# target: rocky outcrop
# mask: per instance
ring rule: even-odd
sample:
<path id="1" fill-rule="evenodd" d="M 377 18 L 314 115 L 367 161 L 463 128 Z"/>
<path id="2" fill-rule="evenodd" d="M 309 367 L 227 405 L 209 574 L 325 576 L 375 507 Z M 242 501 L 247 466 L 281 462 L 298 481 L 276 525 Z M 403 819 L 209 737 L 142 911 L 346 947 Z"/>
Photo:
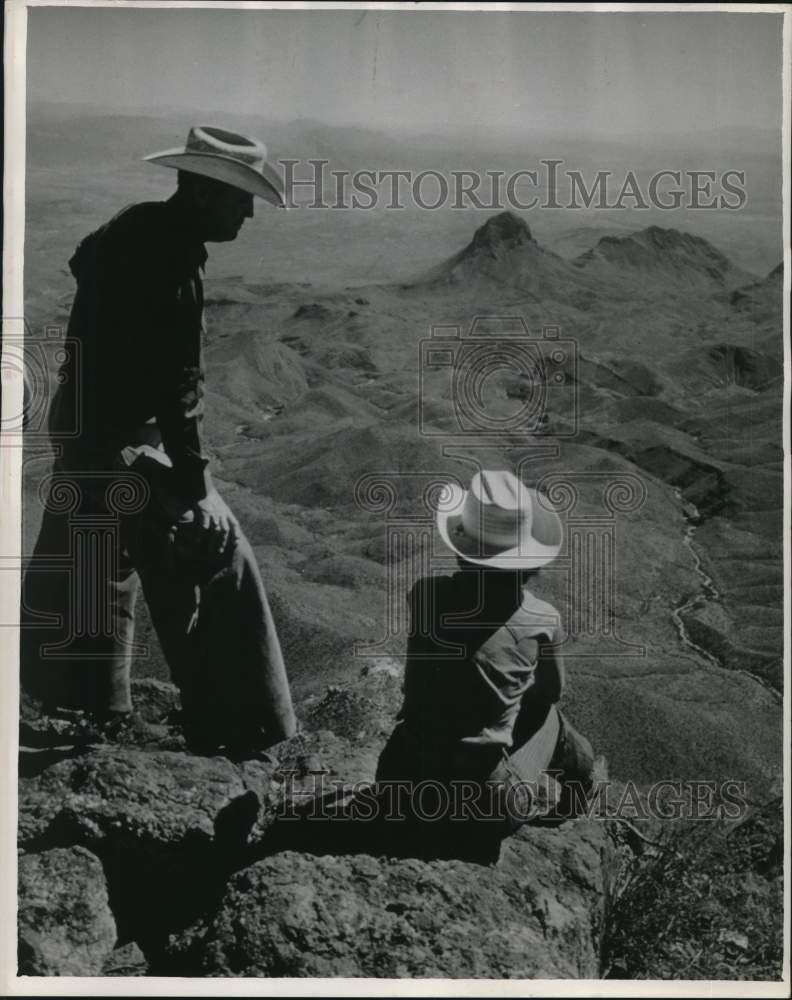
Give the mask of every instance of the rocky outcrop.
<path id="1" fill-rule="evenodd" d="M 132 747 L 94 747 L 49 765 L 37 776 L 20 784 L 19 843 L 25 848 L 56 839 L 102 845 L 105 841 L 125 838 L 132 842 L 145 842 L 154 850 L 178 854 L 180 845 L 188 840 L 192 848 L 211 842 L 217 821 L 248 791 L 238 770 L 224 758 L 198 758 L 183 752 L 142 750 Z"/>
<path id="2" fill-rule="evenodd" d="M 262 782 L 260 770 L 253 776 L 258 782 L 254 791 L 243 771 L 224 758 L 198 758 L 184 752 L 108 744 L 60 750 L 64 758 L 48 765 L 36 776 L 20 782 L 18 844 L 32 854 L 51 849 L 81 847 L 91 850 L 105 866 L 109 896 L 122 940 L 136 939 L 147 952 L 173 927 L 188 921 L 222 882 L 224 869 L 243 847 L 259 816 Z"/>
<path id="3" fill-rule="evenodd" d="M 416 859 L 377 858 L 365 855 L 316 857 L 287 851 L 265 859 L 232 876 L 215 915 L 206 925 L 191 928 L 173 948 L 191 957 L 191 967 L 203 975 L 242 976 L 546 978 L 596 978 L 599 974 L 599 943 L 604 921 L 608 843 L 603 823 L 579 820 L 558 830 L 525 830 L 506 845 L 494 870 L 456 860 L 427 862 Z"/>
<path id="4" fill-rule="evenodd" d="M 18 960 L 20 975 L 51 976 L 87 976 L 99 974 L 116 941 L 117 929 L 111 910 L 102 866 L 98 858 L 85 848 L 77 846 L 20 855 L 18 869 Z"/>
<path id="5" fill-rule="evenodd" d="M 709 357 L 717 367 L 725 384 L 732 384 L 758 391 L 765 388 L 773 381 L 783 377 L 783 366 L 777 358 L 741 346 L 729 344 L 719 344 L 709 348 Z"/>
<path id="6" fill-rule="evenodd" d="M 305 715 L 337 727 L 304 732 L 257 759 L 235 762 L 140 746 L 142 723 L 110 744 L 72 749 L 73 755 L 20 782 L 19 972 L 38 975 L 171 975 L 213 977 L 597 978 L 604 974 L 646 976 L 668 956 L 654 954 L 653 935 L 668 931 L 667 911 L 653 906 L 657 892 L 674 903 L 677 883 L 690 919 L 673 937 L 675 953 L 694 963 L 715 934 L 721 978 L 733 941 L 762 943 L 762 970 L 777 960 L 777 929 L 767 900 L 781 898 L 781 824 L 767 810 L 743 824 L 666 824 L 651 819 L 644 831 L 587 817 L 552 826 L 524 826 L 485 863 L 447 843 L 442 855 L 414 850 L 397 822 L 386 839 L 375 822 L 340 819 L 334 808 L 371 783 L 398 679 L 388 667 L 364 671 L 353 690 L 334 687 L 305 706 Z M 739 849 L 725 873 L 718 859 L 702 869 L 700 844 L 716 844 L 715 833 Z M 624 800 L 625 786 L 616 784 L 608 806 Z M 745 893 L 738 880 L 750 868 L 753 880 Z M 717 912 L 711 913 L 710 884 L 718 889 Z M 631 937 L 636 925 L 644 936 L 639 949 Z M 167 695 L 167 685 L 157 684 L 148 694 Z M 728 916 L 728 940 L 717 930 Z M 741 943 L 740 962 L 753 961 Z M 705 977 L 707 962 L 690 975 Z"/>
<path id="7" fill-rule="evenodd" d="M 494 258 L 501 252 L 510 250 L 534 242 L 529 228 L 525 221 L 512 212 L 506 211 L 487 220 L 474 234 L 472 241 L 467 249 L 468 254 L 482 250 Z"/>
<path id="8" fill-rule="evenodd" d="M 76 745 L 66 725 L 37 728 L 57 742 L 20 783 L 20 958 L 21 968 L 73 974 L 317 976 L 595 977 L 616 850 L 602 822 L 575 820 L 556 828 L 525 828 L 496 851 L 490 863 L 448 843 L 441 858 L 404 840 L 401 830 L 376 821 L 333 818 L 333 803 L 346 802 L 373 782 L 377 759 L 398 705 L 401 680 L 395 663 L 366 666 L 353 686 L 333 686 L 301 705 L 301 715 L 311 727 L 257 759 L 240 761 L 192 756 L 178 746 L 176 727 L 162 717 L 176 693 L 161 681 L 139 685 L 142 718 L 106 742 Z"/>
<path id="9" fill-rule="evenodd" d="M 451 258 L 427 272 L 411 287 L 420 288 L 428 285 L 440 289 L 448 287 L 499 290 L 501 297 L 505 286 L 518 289 L 534 300 L 565 301 L 582 299 L 582 308 L 588 308 L 591 295 L 596 295 L 596 287 L 571 264 L 537 243 L 528 226 L 520 216 L 507 211 L 490 218 L 476 230 L 470 242 Z"/>
<path id="10" fill-rule="evenodd" d="M 102 969 L 102 976 L 113 976 L 136 977 L 148 975 L 148 963 L 142 951 L 135 941 L 116 946 L 106 959 Z"/>

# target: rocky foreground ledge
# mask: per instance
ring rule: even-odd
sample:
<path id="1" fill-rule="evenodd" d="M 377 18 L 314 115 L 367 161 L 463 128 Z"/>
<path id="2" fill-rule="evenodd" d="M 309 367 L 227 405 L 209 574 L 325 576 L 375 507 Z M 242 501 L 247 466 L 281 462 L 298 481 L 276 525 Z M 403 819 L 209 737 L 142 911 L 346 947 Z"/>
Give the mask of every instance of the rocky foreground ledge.
<path id="1" fill-rule="evenodd" d="M 165 975 L 455 977 L 599 977 L 600 948 L 616 853 L 603 823 L 581 819 L 554 829 L 526 828 L 505 843 L 496 867 L 453 859 L 437 860 L 365 854 L 365 829 L 346 847 L 338 835 L 327 841 L 321 827 L 296 826 L 288 808 L 320 790 L 311 772 L 321 769 L 346 782 L 370 781 L 398 699 L 399 679 L 387 670 L 372 669 L 352 692 L 333 688 L 300 713 L 312 724 L 324 718 L 327 728 L 315 728 L 271 749 L 270 759 L 238 762 L 193 756 L 181 746 L 178 732 L 163 721 L 177 701 L 173 687 L 151 679 L 134 683 L 140 719 L 114 742 L 69 748 L 63 722 L 27 714 L 22 736 L 19 835 L 19 968 L 22 975 Z"/>
<path id="2" fill-rule="evenodd" d="M 19 809 L 19 973 L 25 975 L 339 976 L 529 978 L 598 978 L 604 974 L 603 953 L 612 913 L 625 908 L 624 886 L 636 878 L 636 856 L 647 844 L 625 838 L 623 828 L 598 820 L 578 819 L 554 828 L 526 827 L 504 843 L 497 864 L 490 866 L 452 858 L 422 860 L 399 850 L 398 838 L 387 852 L 369 845 L 365 823 L 354 829 L 294 818 L 322 792 L 371 779 L 399 699 L 400 677 L 387 667 L 364 670 L 353 689 L 334 687 L 298 706 L 306 731 L 272 749 L 265 759 L 238 762 L 190 755 L 168 717 L 178 702 L 175 688 L 155 680 L 135 681 L 136 720 L 110 741 L 74 746 L 74 721 L 41 717 L 32 706 L 23 706 Z M 621 927 L 646 918 L 655 890 L 653 877 L 638 879 L 639 913 L 622 912 Z M 745 933 L 729 925 L 725 947 L 741 946 Z M 758 912 L 763 913 L 768 893 L 761 887 Z M 766 942 L 771 928 L 757 928 Z M 639 937 L 621 947 L 641 946 Z M 320 771 L 331 785 L 316 782 Z"/>

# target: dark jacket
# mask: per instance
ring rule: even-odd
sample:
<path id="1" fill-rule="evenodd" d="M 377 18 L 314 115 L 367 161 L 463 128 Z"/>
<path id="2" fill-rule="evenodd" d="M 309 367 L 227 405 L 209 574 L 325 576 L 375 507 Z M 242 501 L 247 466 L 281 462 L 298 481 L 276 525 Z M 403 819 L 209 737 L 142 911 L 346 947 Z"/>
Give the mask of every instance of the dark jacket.
<path id="1" fill-rule="evenodd" d="M 50 433 L 64 449 L 64 465 L 73 470 L 111 469 L 115 454 L 134 441 L 139 427 L 155 419 L 166 453 L 173 463 L 175 487 L 188 503 L 203 498 L 211 486 L 199 437 L 202 389 L 201 350 L 203 295 L 200 273 L 208 255 L 176 196 L 165 202 L 142 203 L 126 209 L 81 242 L 69 264 L 78 285 L 67 333 L 79 343 L 60 373 L 61 383 L 50 414 Z M 79 425 L 78 437 L 58 439 L 60 430 Z"/>

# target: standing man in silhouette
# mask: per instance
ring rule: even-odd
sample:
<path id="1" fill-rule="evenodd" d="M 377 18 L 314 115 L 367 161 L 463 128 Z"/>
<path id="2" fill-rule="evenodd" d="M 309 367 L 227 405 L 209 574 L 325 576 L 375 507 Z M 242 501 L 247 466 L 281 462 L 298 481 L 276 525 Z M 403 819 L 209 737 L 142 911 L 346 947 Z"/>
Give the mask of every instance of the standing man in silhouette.
<path id="1" fill-rule="evenodd" d="M 177 190 L 167 201 L 138 204 L 124 210 L 81 242 L 69 264 L 78 285 L 67 332 L 80 346 L 62 368 L 48 423 L 56 455 L 52 496 L 66 485 L 80 497 L 76 513 L 83 523 L 106 523 L 113 484 L 143 497 L 137 508 L 120 516 L 113 550 L 77 555 L 69 520 L 56 503 L 49 502 L 23 589 L 22 683 L 49 708 L 85 709 L 101 725 L 114 725 L 132 712 L 130 682 L 136 597 L 141 584 L 173 680 L 180 688 L 186 731 L 192 746 L 207 752 L 219 747 L 245 754 L 294 734 L 295 720 L 280 644 L 256 560 L 238 522 L 214 486 L 201 445 L 203 296 L 201 273 L 208 258 L 204 243 L 233 241 L 254 210 L 254 196 L 283 207 L 283 189 L 260 141 L 212 127 L 193 127 L 184 147 L 145 157 L 148 161 L 177 170 Z M 42 572 L 47 560 L 72 554 L 76 560 L 67 572 Z M 76 437 L 65 435 L 71 427 L 80 427 Z"/>

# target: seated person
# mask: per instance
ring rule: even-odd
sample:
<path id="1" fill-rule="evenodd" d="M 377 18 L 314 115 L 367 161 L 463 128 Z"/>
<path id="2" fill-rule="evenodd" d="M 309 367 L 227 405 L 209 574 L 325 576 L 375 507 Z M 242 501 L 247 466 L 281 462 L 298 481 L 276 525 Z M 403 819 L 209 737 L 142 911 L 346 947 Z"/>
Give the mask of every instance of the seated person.
<path id="1" fill-rule="evenodd" d="M 584 800 L 593 782 L 594 755 L 590 743 L 576 732 L 556 708 L 564 687 L 564 669 L 558 647 L 564 639 L 558 611 L 528 590 L 525 584 L 560 553 L 563 533 L 561 520 L 545 498 L 507 471 L 483 471 L 474 477 L 469 490 L 454 497 L 451 489 L 436 518 L 441 539 L 457 556 L 459 570 L 453 575 L 421 578 L 409 593 L 410 619 L 403 702 L 394 730 L 378 761 L 377 780 L 383 787 L 390 782 L 438 782 L 450 789 L 476 784 L 481 815 L 496 822 L 474 822 L 492 843 L 529 817 L 515 813 L 502 793 L 516 780 L 529 790 L 530 814 L 535 814 L 542 788 L 560 817 L 564 787 L 582 789 Z M 421 824 L 427 835 L 433 830 L 451 849 L 469 823 L 445 824 Z M 449 798 L 458 820 L 459 795 Z M 556 773 L 561 788 L 545 772 Z"/>

